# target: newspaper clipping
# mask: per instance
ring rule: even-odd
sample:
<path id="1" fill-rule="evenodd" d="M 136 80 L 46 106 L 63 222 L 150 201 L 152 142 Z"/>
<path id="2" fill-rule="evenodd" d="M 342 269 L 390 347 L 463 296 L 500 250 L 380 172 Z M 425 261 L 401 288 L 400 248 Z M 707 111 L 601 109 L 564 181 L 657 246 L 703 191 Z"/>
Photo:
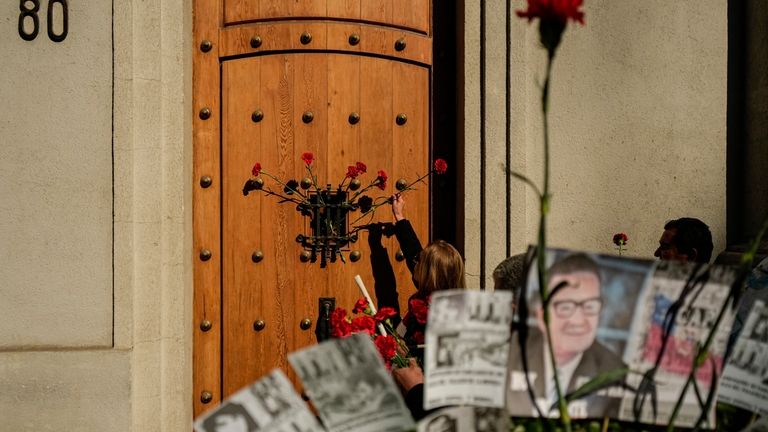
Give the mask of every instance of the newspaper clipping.
<path id="1" fill-rule="evenodd" d="M 718 398 L 721 401 L 758 413 L 763 416 L 768 415 L 768 307 L 763 301 L 756 301 L 748 317 L 725 369 Z"/>
<path id="2" fill-rule="evenodd" d="M 628 340 L 633 328 L 634 307 L 640 298 L 654 265 L 654 261 L 631 259 L 554 249 L 547 252 L 547 286 L 551 296 L 548 303 L 550 330 L 558 380 L 563 394 L 571 393 L 602 373 L 627 368 Z M 526 299 L 528 308 L 527 317 L 521 317 L 520 330 L 513 335 L 510 357 L 510 377 L 507 398 L 507 409 L 514 416 L 538 416 L 557 417 L 557 391 L 548 348 L 543 303 L 540 297 L 535 262 L 529 270 Z M 618 415 L 623 395 L 623 378 L 597 392 L 569 402 L 569 415 L 573 418 L 598 418 Z"/>
<path id="3" fill-rule="evenodd" d="M 626 383 L 640 391 L 625 394 L 621 409 L 620 419 L 636 420 L 646 423 L 666 424 L 692 370 L 698 347 L 705 342 L 729 293 L 730 287 L 736 276 L 734 269 L 725 267 L 711 267 L 661 261 L 658 266 L 649 285 L 635 311 L 635 329 L 632 333 L 628 351 L 630 368 L 646 374 L 630 374 Z M 676 424 L 682 426 L 693 426 L 702 414 L 702 402 L 711 391 L 717 391 L 718 379 L 722 374 L 723 362 L 733 318 L 732 308 L 729 308 L 716 332 L 705 363 L 696 371 L 695 384 L 688 387 Z M 714 403 L 711 410 L 704 415 L 709 425 L 714 425 Z M 657 404 L 656 413 L 652 401 L 655 397 Z"/>
<path id="4" fill-rule="evenodd" d="M 512 293 L 501 291 L 493 292 L 458 290 L 450 290 L 433 293 L 427 325 L 425 361 L 425 386 L 424 405 L 426 409 L 452 405 L 466 405 L 499 408 L 504 406 L 504 401 L 509 351 L 510 328 L 512 317 Z"/>
<path id="5" fill-rule="evenodd" d="M 206 413 L 195 421 L 194 428 L 197 432 L 253 431 L 266 432 L 319 432 L 324 430 L 309 410 L 306 405 L 294 391 L 293 387 L 286 377 L 279 369 L 275 369 L 268 375 L 251 385 L 239 391 L 223 402 L 215 409 Z"/>
<path id="6" fill-rule="evenodd" d="M 417 432 L 509 432 L 509 416 L 506 410 L 496 408 L 476 407 L 463 406 L 442 409 L 430 415 L 419 422 L 417 426 Z"/>
<path id="7" fill-rule="evenodd" d="M 330 431 L 383 432 L 397 432 L 415 428 L 414 423 L 398 389 L 386 369 L 382 360 L 368 335 L 361 332 L 342 339 L 333 339 L 289 355 L 289 361 L 299 376 L 311 401 L 316 408 L 326 428 Z"/>

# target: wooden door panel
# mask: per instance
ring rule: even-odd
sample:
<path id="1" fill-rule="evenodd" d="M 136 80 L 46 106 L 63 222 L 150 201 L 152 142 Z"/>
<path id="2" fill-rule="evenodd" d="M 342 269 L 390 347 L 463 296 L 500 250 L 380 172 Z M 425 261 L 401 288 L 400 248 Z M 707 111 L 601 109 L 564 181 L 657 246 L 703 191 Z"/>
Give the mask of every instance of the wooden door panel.
<path id="1" fill-rule="evenodd" d="M 429 0 L 271 0 L 224 0 L 224 24 L 228 25 L 269 20 L 316 19 L 346 20 L 353 19 L 388 26 L 402 28 L 429 35 L 431 13 Z"/>
<path id="2" fill-rule="evenodd" d="M 294 239 L 289 230 L 295 223 L 296 213 L 292 207 L 275 204 L 275 198 L 259 194 L 261 205 L 260 241 L 265 249 L 265 258 L 256 276 L 262 279 L 262 292 L 264 313 L 267 317 L 265 331 L 260 332 L 257 343 L 266 348 L 265 356 L 254 368 L 254 375 L 238 377 L 245 385 L 277 366 L 288 372 L 287 363 L 284 353 L 292 348 L 295 335 L 291 323 L 295 321 L 295 289 L 292 274 L 293 268 L 288 269 L 286 265 L 293 256 L 289 253 L 294 245 Z M 263 168 L 274 176 L 284 181 L 295 171 L 295 140 L 296 118 L 294 81 L 295 77 L 295 64 L 290 55 L 279 55 L 261 57 L 260 104 L 266 107 L 259 140 L 251 144 L 261 148 Z M 264 181 L 279 192 L 281 187 L 266 177 Z M 257 216 L 244 214 L 243 219 Z"/>
<path id="3" fill-rule="evenodd" d="M 392 22 L 392 4 L 391 0 L 361 0 L 361 15 L 360 17 L 362 21 L 367 21 L 379 23 L 388 23 Z"/>
<path id="4" fill-rule="evenodd" d="M 307 224 L 291 204 L 279 204 L 277 199 L 258 193 L 244 197 L 241 190 L 253 163 L 261 162 L 265 183 L 275 189 L 280 189 L 267 174 L 283 180 L 299 179 L 307 174 L 299 155 L 309 150 L 316 156 L 315 171 L 319 182 L 330 182 L 334 188 L 345 175 L 347 166 L 361 160 L 368 165 L 368 173 L 359 178 L 368 185 L 382 169 L 391 176 L 386 193 L 375 188 L 367 194 L 383 201 L 394 189 L 394 183 L 400 176 L 411 180 L 428 169 L 428 69 L 381 59 L 350 54 L 297 53 L 271 55 L 225 62 L 223 68 L 223 234 L 223 394 L 230 394 L 278 366 L 294 377 L 286 363 L 287 353 L 315 342 L 314 331 L 318 314 L 318 297 L 334 297 L 338 306 L 349 310 L 360 295 L 352 278 L 360 273 L 375 299 L 375 286 L 367 231 L 360 231 L 358 242 L 350 245 L 349 250 L 359 250 L 363 255 L 359 262 L 333 263 L 322 269 L 318 263 L 303 263 L 298 259 L 302 248 L 295 240 L 296 235 L 307 231 Z M 407 299 L 414 291 L 406 265 L 393 259 L 398 247 L 395 237 L 385 237 L 380 240 L 397 276 L 401 307 L 405 311 Z M 408 213 L 422 239 L 427 241 L 428 223 L 428 188 L 421 188 L 408 194 Z M 364 218 L 360 222 L 392 222 L 391 212 L 385 204 L 372 219 Z M 403 127 L 394 124 L 399 112 L 407 113 L 409 120 Z M 259 123 L 252 120 L 251 115 L 257 109 L 264 113 Z M 300 329 L 302 319 L 312 320 L 312 329 Z M 264 320 L 265 328 L 256 332 L 253 327 L 256 320 Z M 256 250 L 263 253 L 263 261 L 253 262 L 252 255 Z M 350 124 L 349 117 L 354 111 L 361 117 L 358 123 Z M 310 112 L 314 117 L 305 123 L 304 114 Z M 350 215 L 351 222 L 360 215 L 356 212 Z"/>
<path id="5" fill-rule="evenodd" d="M 361 1 L 362 2 L 366 0 L 327 0 L 327 17 L 333 17 L 360 20 Z"/>
<path id="6" fill-rule="evenodd" d="M 254 161 L 261 160 L 265 157 L 261 148 L 253 144 L 261 133 L 262 124 L 252 122 L 250 114 L 259 109 L 267 111 L 260 101 L 261 58 L 252 60 L 224 63 L 222 70 L 223 101 L 222 154 L 223 193 L 222 200 L 223 267 L 222 306 L 223 357 L 227 359 L 222 366 L 224 395 L 229 394 L 241 387 L 243 382 L 231 378 L 249 371 L 264 358 L 269 348 L 256 340 L 263 335 L 254 333 L 253 324 L 256 319 L 270 320 L 263 315 L 265 308 L 262 294 L 268 281 L 258 276 L 259 269 L 246 252 L 250 249 L 267 250 L 259 241 L 263 203 L 260 198 L 244 200 L 241 193 L 243 175 L 247 175 Z M 243 214 L 250 214 L 251 218 L 243 218 Z M 272 333 L 271 327 L 264 332 Z"/>
<path id="7" fill-rule="evenodd" d="M 304 151 L 312 152 L 315 158 L 313 165 L 313 174 L 317 177 L 318 186 L 323 187 L 328 180 L 328 148 L 327 144 L 328 126 L 328 106 L 327 102 L 328 80 L 328 56 L 321 52 L 289 55 L 296 64 L 294 80 L 295 100 L 295 151 L 291 157 L 295 164 L 294 176 L 298 179 L 309 176 L 306 166 L 299 158 Z M 296 279 L 294 286 L 297 297 L 302 300 L 296 304 L 297 314 L 293 327 L 299 334 L 289 352 L 316 342 L 314 332 L 318 314 L 318 290 L 327 285 L 328 273 L 319 267 L 319 261 L 315 263 L 303 263 L 298 259 L 302 249 L 300 245 L 294 241 L 290 248 L 288 259 L 285 263 L 285 271 L 294 272 Z M 291 211 L 296 214 L 297 221 L 291 234 L 294 238 L 299 234 L 309 233 L 309 223 L 298 215 L 291 204 Z M 305 318 L 310 319 L 313 325 L 310 329 L 303 331 L 299 329 L 299 321 Z M 313 117 L 311 122 L 305 123 L 301 117 L 307 112 L 311 112 Z M 292 370 L 289 376 L 294 377 Z"/>
<path id="8" fill-rule="evenodd" d="M 393 183 L 400 177 L 410 183 L 427 173 L 430 168 L 429 155 L 429 133 L 429 72 L 426 68 L 398 62 L 391 62 L 394 80 L 392 90 L 394 117 L 401 113 L 406 116 L 406 124 L 393 126 Z M 413 186 L 415 190 L 409 191 L 405 194 L 406 206 L 406 215 L 413 223 L 414 228 L 419 237 L 425 245 L 428 238 L 428 224 L 421 223 L 430 219 L 428 202 L 429 198 L 429 177 L 425 183 L 419 183 Z M 411 276 L 405 265 L 397 267 L 399 279 L 406 279 Z"/>
<path id="9" fill-rule="evenodd" d="M 390 0 L 392 11 L 392 22 L 396 25 L 404 28 L 422 30 L 427 32 L 430 27 L 430 4 L 429 0 Z"/>

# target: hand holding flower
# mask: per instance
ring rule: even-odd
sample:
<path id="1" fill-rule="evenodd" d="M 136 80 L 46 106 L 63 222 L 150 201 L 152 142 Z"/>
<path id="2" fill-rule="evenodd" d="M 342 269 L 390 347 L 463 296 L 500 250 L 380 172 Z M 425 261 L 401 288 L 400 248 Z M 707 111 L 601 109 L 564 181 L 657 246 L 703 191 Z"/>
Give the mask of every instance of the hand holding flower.
<path id="1" fill-rule="evenodd" d="M 392 211 L 396 222 L 405 219 L 404 210 L 405 202 L 401 194 L 393 194 L 390 199 L 392 203 Z"/>
<path id="2" fill-rule="evenodd" d="M 424 380 L 423 371 L 419 366 L 415 358 L 411 358 L 408 367 L 399 368 L 392 371 L 392 375 L 395 381 L 405 394 L 417 385 L 423 384 Z"/>

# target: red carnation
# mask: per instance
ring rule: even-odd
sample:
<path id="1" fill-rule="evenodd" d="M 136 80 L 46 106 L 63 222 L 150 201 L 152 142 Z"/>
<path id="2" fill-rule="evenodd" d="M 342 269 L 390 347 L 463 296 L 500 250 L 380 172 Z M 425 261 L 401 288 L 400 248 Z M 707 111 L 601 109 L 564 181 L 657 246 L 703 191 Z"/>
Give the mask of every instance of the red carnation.
<path id="1" fill-rule="evenodd" d="M 346 337 L 350 335 L 352 330 L 352 326 L 347 317 L 347 314 L 345 310 L 341 308 L 336 308 L 332 313 L 330 319 L 331 328 L 332 330 L 331 335 L 337 338 L 342 337 Z"/>
<path id="2" fill-rule="evenodd" d="M 628 240 L 628 236 L 624 233 L 618 233 L 613 236 L 613 243 L 618 246 L 622 246 L 627 244 Z"/>
<path id="3" fill-rule="evenodd" d="M 386 362 L 388 366 L 392 358 L 396 356 L 397 352 L 397 343 L 392 335 L 381 336 L 381 335 L 375 338 L 374 342 L 379 352 Z"/>
<path id="4" fill-rule="evenodd" d="M 440 175 L 444 174 L 447 170 L 448 166 L 446 161 L 442 159 L 436 159 L 434 162 L 434 170 L 436 174 Z"/>
<path id="5" fill-rule="evenodd" d="M 307 165 L 311 165 L 314 159 L 314 156 L 312 152 L 304 152 L 303 154 L 302 152 L 301 158 L 305 163 Z"/>
<path id="6" fill-rule="evenodd" d="M 379 189 L 384 190 L 386 189 L 388 177 L 385 171 L 384 170 L 380 170 L 379 169 L 378 174 L 376 181 L 376 185 Z"/>
<path id="7" fill-rule="evenodd" d="M 524 11 L 520 10 L 516 11 L 517 17 L 526 18 L 530 21 L 535 18 L 539 18 L 543 21 L 557 21 L 564 25 L 570 19 L 584 25 L 584 14 L 580 9 L 584 0 L 527 0 L 528 9 Z"/>
<path id="8" fill-rule="evenodd" d="M 357 161 L 355 166 L 357 171 L 359 174 L 363 174 L 366 173 L 367 169 L 367 166 L 362 162 Z"/>
<path id="9" fill-rule="evenodd" d="M 397 312 L 394 308 L 390 307 L 383 307 L 375 314 L 374 318 L 377 322 L 381 322 L 386 320 L 395 316 L 397 316 Z"/>
<path id="10" fill-rule="evenodd" d="M 351 165 L 349 167 L 348 165 L 348 170 L 345 177 L 353 179 L 357 177 L 359 174 L 359 173 L 356 167 Z"/>
<path id="11" fill-rule="evenodd" d="M 368 308 L 368 304 L 367 300 L 363 297 L 363 298 L 358 299 L 353 309 L 353 313 L 356 313 L 363 312 Z"/>
<path id="12" fill-rule="evenodd" d="M 252 174 L 254 177 L 258 177 L 260 174 L 262 167 L 261 169 L 261 164 L 258 162 L 256 162 L 253 167 L 252 170 Z"/>
<path id="13" fill-rule="evenodd" d="M 412 315 L 417 322 L 422 325 L 425 325 L 427 321 L 428 309 L 429 309 L 428 305 L 424 300 L 418 299 L 410 299 L 409 302 L 409 310 Z"/>
<path id="14" fill-rule="evenodd" d="M 363 315 L 353 319 L 351 323 L 351 328 L 353 333 L 365 332 L 371 335 L 375 335 L 376 321 L 368 315 Z"/>

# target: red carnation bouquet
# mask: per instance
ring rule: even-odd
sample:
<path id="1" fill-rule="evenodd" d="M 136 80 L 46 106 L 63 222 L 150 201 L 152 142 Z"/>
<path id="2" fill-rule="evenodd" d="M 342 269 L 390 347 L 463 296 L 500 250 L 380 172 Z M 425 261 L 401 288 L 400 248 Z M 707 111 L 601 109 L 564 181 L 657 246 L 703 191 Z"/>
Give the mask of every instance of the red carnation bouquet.
<path id="1" fill-rule="evenodd" d="M 312 263 L 318 250 L 328 250 L 322 257 L 328 256 L 333 262 L 338 254 L 345 263 L 345 257 L 341 252 L 342 248 L 350 242 L 357 241 L 356 232 L 367 227 L 373 219 L 377 208 L 390 202 L 390 197 L 382 195 L 375 197 L 368 196 L 378 190 L 385 191 L 388 185 L 389 177 L 385 170 L 378 170 L 375 176 L 365 186 L 361 180 L 362 175 L 368 173 L 368 167 L 364 162 L 358 161 L 348 166 L 344 176 L 334 189 L 329 182 L 322 188 L 316 174 L 314 153 L 304 151 L 301 156 L 306 172 L 305 176 L 299 180 L 295 178 L 284 181 L 263 168 L 259 161 L 254 164 L 249 177 L 242 189 L 244 196 L 256 191 L 278 198 L 280 203 L 293 203 L 301 214 L 310 218 L 316 231 L 321 231 L 313 241 L 333 240 L 332 244 L 317 244 L 306 241 L 307 235 L 297 236 L 297 242 L 302 243 L 306 250 L 312 250 Z M 395 183 L 399 193 L 414 189 L 414 185 L 420 182 L 424 183 L 431 174 L 441 175 L 446 173 L 448 165 L 444 159 L 436 159 L 427 173 L 411 182 L 401 178 Z M 278 185 L 275 189 L 266 184 L 265 177 Z M 359 212 L 356 217 L 347 217 L 349 212 Z M 336 216 L 323 217 L 332 214 Z"/>
<path id="2" fill-rule="evenodd" d="M 409 363 L 408 350 L 405 343 L 399 336 L 392 326 L 391 319 L 399 313 L 392 307 L 383 307 L 375 313 L 365 298 L 360 298 L 356 303 L 352 311 L 354 316 L 349 315 L 345 309 L 336 307 L 330 316 L 331 336 L 338 338 L 344 338 L 356 333 L 368 333 L 385 362 L 388 369 L 392 367 L 407 367 Z"/>

